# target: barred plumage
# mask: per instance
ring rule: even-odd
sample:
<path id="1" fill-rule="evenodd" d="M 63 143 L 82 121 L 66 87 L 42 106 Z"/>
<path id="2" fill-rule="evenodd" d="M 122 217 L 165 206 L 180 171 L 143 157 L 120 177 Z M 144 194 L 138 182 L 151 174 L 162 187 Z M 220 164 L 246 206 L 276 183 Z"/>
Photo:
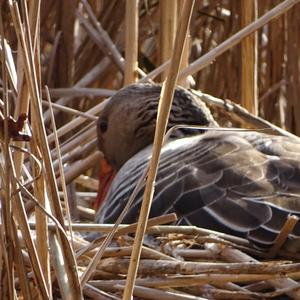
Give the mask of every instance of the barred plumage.
<path id="1" fill-rule="evenodd" d="M 226 132 L 214 131 L 183 138 L 178 138 L 192 132 L 182 130 L 176 133 L 163 149 L 156 184 L 151 216 L 155 216 L 175 211 L 178 215 L 180 224 L 191 224 L 241 236 L 260 244 L 271 245 L 290 212 L 299 216 L 299 211 L 290 209 L 290 202 L 299 202 L 300 182 L 300 140 L 285 137 L 268 135 L 256 132 Z M 103 206 L 97 215 L 97 222 L 114 222 L 122 210 L 149 160 L 154 131 L 157 105 L 160 89 L 158 85 L 136 84 L 123 89 L 113 97 L 100 116 L 98 126 L 99 146 L 112 166 L 119 171 L 112 184 Z M 206 106 L 186 90 L 178 88 L 175 94 L 169 126 L 181 123 L 211 126 L 217 126 Z M 130 223 L 136 221 L 143 192 L 141 189 L 134 204 L 126 215 L 124 222 Z M 300 223 L 294 229 L 293 236 L 300 236 Z M 277 206 L 279 197 L 289 208 Z M 101 130 L 100 126 L 103 121 L 106 125 Z"/>

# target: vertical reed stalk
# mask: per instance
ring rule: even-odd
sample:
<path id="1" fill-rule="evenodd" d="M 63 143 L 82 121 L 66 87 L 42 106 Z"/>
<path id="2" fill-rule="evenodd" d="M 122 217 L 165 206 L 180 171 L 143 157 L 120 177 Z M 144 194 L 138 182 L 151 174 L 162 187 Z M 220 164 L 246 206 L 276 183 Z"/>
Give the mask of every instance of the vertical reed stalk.
<path id="1" fill-rule="evenodd" d="M 160 30 L 159 34 L 160 42 L 159 46 L 160 54 L 160 62 L 161 64 L 170 59 L 171 57 L 174 43 L 176 34 L 177 22 L 177 4 L 178 0 L 165 0 L 159 2 L 160 10 Z M 161 81 L 165 80 L 166 77 L 168 73 L 166 69 L 161 76 Z"/>
<path id="2" fill-rule="evenodd" d="M 171 64 L 167 78 L 163 86 L 159 103 L 157 120 L 153 147 L 149 170 L 141 209 L 138 221 L 138 225 L 128 271 L 126 285 L 123 296 L 123 300 L 130 300 L 133 293 L 137 271 L 140 259 L 141 251 L 150 210 L 154 189 L 154 182 L 156 177 L 160 154 L 166 129 L 170 111 L 175 87 L 182 58 L 184 46 L 194 4 L 194 1 L 185 1 L 185 4 L 182 16 L 178 25 L 177 33 L 171 60 Z"/>
<path id="3" fill-rule="evenodd" d="M 139 0 L 126 0 L 126 4 L 125 35 L 125 72 L 124 85 L 127 85 L 136 81 L 137 77 L 138 59 L 138 8 Z"/>
<path id="4" fill-rule="evenodd" d="M 251 112 L 257 116 L 258 108 L 257 73 L 257 32 L 254 33 L 245 38 L 241 43 L 241 74 L 242 72 L 241 81 L 241 102 L 244 107 Z M 241 26 L 242 28 L 248 25 L 254 21 L 257 17 L 257 0 L 242 0 L 241 3 Z"/>
<path id="5" fill-rule="evenodd" d="M 300 41 L 299 34 L 299 25 L 300 15 L 299 17 L 300 9 L 299 3 L 294 9 L 288 12 L 287 17 L 287 62 L 286 76 L 287 88 L 287 121 L 288 129 L 293 131 L 298 135 L 300 135 L 300 103 L 299 99 L 300 95 L 299 89 L 300 81 L 299 76 L 300 78 L 299 61 L 300 57 L 299 52 Z"/>
<path id="6" fill-rule="evenodd" d="M 189 66 L 190 46 L 191 38 L 190 33 L 190 29 L 188 29 L 188 33 L 187 33 L 183 51 L 183 55 L 180 67 L 180 71 L 184 69 Z M 188 77 L 185 77 L 178 79 L 178 84 L 184 87 L 188 88 L 190 85 L 190 79 L 192 79 L 193 80 L 191 76 L 186 76 Z M 180 18 L 184 4 L 185 0 L 177 0 L 177 14 L 178 18 Z"/>
<path id="7" fill-rule="evenodd" d="M 0 292 L 0 298 L 4 298 L 8 297 L 13 300 L 16 296 L 14 286 L 15 282 L 14 277 L 14 265 L 13 252 L 14 254 L 13 231 L 12 206 L 11 187 L 11 170 L 9 162 L 9 142 L 8 119 L 9 114 L 8 97 L 8 78 L 5 63 L 2 63 L 3 97 L 4 104 L 3 109 L 3 114 L 0 115 L 4 119 L 3 126 L 4 124 L 2 142 L 4 159 L 5 161 L 4 168 L 1 167 L 1 180 L 4 186 L 4 191 L 0 198 L 1 210 L 0 209 L 3 226 L 0 233 L 1 237 L 0 239 L 2 248 L 0 252 L 3 256 L 3 260 L 2 264 L 5 268 L 0 269 L 1 274 L 0 275 L 1 282 L 0 283 L 3 288 Z M 1 61 L 6 62 L 6 49 L 5 40 L 1 38 Z M 2 6 L 0 6 L 0 32 L 2 36 L 4 35 Z"/>

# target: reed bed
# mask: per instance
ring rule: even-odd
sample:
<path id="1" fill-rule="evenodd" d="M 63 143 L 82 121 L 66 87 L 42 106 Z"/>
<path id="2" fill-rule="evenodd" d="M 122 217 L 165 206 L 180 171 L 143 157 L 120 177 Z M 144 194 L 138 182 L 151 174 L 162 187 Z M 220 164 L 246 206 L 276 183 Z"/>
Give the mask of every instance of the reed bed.
<path id="1" fill-rule="evenodd" d="M 193 93 L 207 103 L 222 126 L 264 130 L 271 133 L 292 136 L 300 134 L 299 106 L 299 38 L 300 4 L 295 0 L 252 1 L 156 0 L 140 1 L 136 0 L 66 1 L 22 0 L 18 1 L 2 1 L 0 8 L 1 97 L 0 128 L 1 152 L 0 175 L 0 299 L 122 299 L 157 299 L 300 299 L 300 253 L 288 251 L 281 247 L 298 219 L 292 216 L 288 218 L 273 248 L 264 251 L 253 246 L 247 240 L 195 227 L 166 225 L 177 220 L 174 214 L 147 220 L 151 198 L 145 205 L 145 214 L 137 224 L 125 225 L 94 224 L 93 204 L 98 188 L 97 174 L 99 170 L 98 162 L 103 154 L 97 150 L 96 127 L 97 116 L 113 94 L 124 85 L 138 81 L 162 82 L 167 78 L 164 96 L 169 103 L 162 106 L 156 153 L 154 157 L 158 159 L 175 82 L 191 89 Z M 91 242 L 86 238 L 96 232 L 97 238 Z M 155 161 L 150 168 L 155 179 Z"/>

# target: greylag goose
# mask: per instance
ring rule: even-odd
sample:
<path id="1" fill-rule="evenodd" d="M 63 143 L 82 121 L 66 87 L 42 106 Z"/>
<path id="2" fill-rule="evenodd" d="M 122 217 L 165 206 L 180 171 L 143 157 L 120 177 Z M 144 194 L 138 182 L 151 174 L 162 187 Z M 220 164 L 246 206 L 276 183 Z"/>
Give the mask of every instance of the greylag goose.
<path id="1" fill-rule="evenodd" d="M 162 150 L 150 217 L 175 212 L 179 219 L 179 224 L 194 225 L 246 238 L 260 245 L 271 246 L 289 214 L 300 215 L 300 210 L 290 208 L 289 203 L 300 201 L 299 197 L 300 187 L 300 143 L 298 139 L 269 135 L 253 131 L 201 131 L 184 128 L 176 130 Z M 108 162 L 117 173 L 96 216 L 97 222 L 113 223 L 122 211 L 142 173 L 149 161 L 156 122 L 157 108 L 161 87 L 153 84 L 134 84 L 122 89 L 112 97 L 102 112 L 97 125 L 99 149 L 103 152 Z M 206 105 L 188 91 L 179 87 L 175 91 L 168 127 L 178 124 L 189 124 L 213 127 L 218 126 Z M 131 223 L 137 220 L 143 193 L 143 187 L 125 217 L 123 223 Z M 300 224 L 296 224 L 291 237 L 300 236 Z M 285 206 L 276 205 L 279 198 Z"/>

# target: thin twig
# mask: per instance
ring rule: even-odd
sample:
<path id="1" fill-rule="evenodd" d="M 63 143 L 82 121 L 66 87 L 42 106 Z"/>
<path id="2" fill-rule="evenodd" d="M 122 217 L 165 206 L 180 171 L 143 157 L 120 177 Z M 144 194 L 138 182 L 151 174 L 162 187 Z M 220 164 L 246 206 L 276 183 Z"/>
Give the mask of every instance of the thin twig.
<path id="1" fill-rule="evenodd" d="M 294 215 L 290 215 L 287 219 L 276 238 L 275 242 L 271 249 L 269 250 L 268 257 L 273 258 L 275 257 L 280 249 L 288 238 L 289 234 L 291 234 L 293 230 L 297 223 L 298 223 L 299 219 L 298 217 Z"/>

